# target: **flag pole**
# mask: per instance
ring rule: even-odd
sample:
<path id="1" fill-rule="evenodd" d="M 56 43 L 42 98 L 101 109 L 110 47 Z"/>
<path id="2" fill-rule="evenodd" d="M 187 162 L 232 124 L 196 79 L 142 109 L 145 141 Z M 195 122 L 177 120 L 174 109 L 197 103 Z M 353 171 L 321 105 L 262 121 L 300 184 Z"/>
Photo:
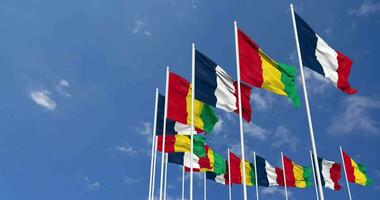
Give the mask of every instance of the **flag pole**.
<path id="1" fill-rule="evenodd" d="M 339 149 L 340 147 L 340 152 L 343 165 L 344 172 L 346 181 L 347 188 L 349 197 L 349 200 L 352 200 L 351 192 L 350 189 L 348 179 L 346 170 L 345 163 L 343 155 L 342 147 L 340 145 Z"/>
<path id="2" fill-rule="evenodd" d="M 168 153 L 165 153 L 165 169 L 164 184 L 164 195 L 163 199 L 166 200 L 166 195 L 167 197 L 166 193 L 167 189 L 166 191 L 167 187 L 167 176 L 168 160 Z"/>
<path id="3" fill-rule="evenodd" d="M 299 43 L 297 30 L 294 11 L 293 4 L 290 4 L 293 26 L 296 43 L 296 45 L 298 56 L 299 65 L 301 76 L 304 95 L 304 99 L 306 108 L 306 113 L 307 115 L 311 141 L 313 154 L 314 163 L 318 163 L 317 156 L 317 152 L 312 122 L 311 116 L 307 91 L 306 86 L 303 69 L 303 65 L 300 48 Z M 321 181 L 321 173 L 319 168 L 316 168 L 316 172 L 317 178 L 320 197 L 321 200 L 324 200 L 324 196 Z"/>
<path id="4" fill-rule="evenodd" d="M 259 200 L 259 193 L 258 188 L 259 190 L 258 185 L 258 176 L 257 178 L 258 174 L 257 172 L 256 157 L 256 152 L 254 151 L 253 153 L 254 157 L 254 161 L 255 177 L 256 193 L 256 199 Z"/>
<path id="5" fill-rule="evenodd" d="M 185 166 L 182 166 L 182 200 L 184 200 L 184 183 L 185 179 L 184 181 L 185 177 Z"/>
<path id="6" fill-rule="evenodd" d="M 167 111 L 168 100 L 169 78 L 169 68 L 167 65 L 166 71 L 166 75 L 165 94 L 165 103 L 164 116 L 163 129 L 162 138 L 163 136 L 162 147 L 161 160 L 160 185 L 160 191 L 159 200 L 162 200 L 163 198 L 162 194 L 163 190 L 163 180 L 164 172 L 165 150 L 166 150 L 165 147 L 166 127 Z"/>
<path id="7" fill-rule="evenodd" d="M 193 146 L 194 122 L 194 107 L 195 89 L 195 43 L 192 43 L 192 75 L 191 96 L 191 120 L 191 145 L 190 164 L 190 200 L 193 200 Z"/>
<path id="8" fill-rule="evenodd" d="M 152 200 L 151 195 L 152 197 L 152 180 L 154 175 L 153 174 L 153 165 L 155 157 L 154 158 L 155 149 L 155 145 L 156 127 L 157 114 L 158 104 L 158 88 L 156 88 L 155 97 L 155 101 L 154 118 L 153 126 L 152 139 L 151 157 L 150 173 L 149 186 L 149 194 L 148 199 Z"/>
<path id="9" fill-rule="evenodd" d="M 245 161 L 244 142 L 243 129 L 242 112 L 242 108 L 241 93 L 240 74 L 240 66 L 239 53 L 238 40 L 237 23 L 238 22 L 234 21 L 235 45 L 236 61 L 237 75 L 238 91 L 239 111 L 239 117 L 240 135 L 241 151 L 243 163 L 242 171 L 243 175 L 243 194 L 244 200 L 247 200 L 247 196 L 246 177 Z"/>
<path id="10" fill-rule="evenodd" d="M 229 195 L 229 200 L 232 200 L 232 193 L 231 188 L 232 190 L 231 186 L 232 188 L 231 181 L 231 175 L 230 160 L 230 150 L 228 147 L 228 179 Z"/>
<path id="11" fill-rule="evenodd" d="M 286 179 L 286 174 L 284 160 L 283 156 L 283 152 L 281 152 L 281 158 L 283 170 L 284 181 L 285 195 L 285 199 L 288 200 L 287 183 L 285 182 L 287 182 Z"/>
<path id="12" fill-rule="evenodd" d="M 206 172 L 204 172 L 204 200 L 207 200 L 207 192 L 206 179 Z"/>
<path id="13" fill-rule="evenodd" d="M 318 190 L 317 185 L 317 183 L 315 175 L 315 167 L 318 167 L 315 165 L 314 164 L 312 152 L 310 149 L 309 153 L 310 151 L 310 156 L 312 167 L 313 177 L 315 188 L 316 195 L 316 199 L 319 200 Z"/>
<path id="14" fill-rule="evenodd" d="M 159 137 L 155 136 L 155 145 L 154 149 L 155 147 L 154 156 L 153 171 L 152 186 L 151 200 L 155 199 L 154 198 L 155 188 L 155 182 L 156 172 L 156 168 L 157 152 L 157 141 L 158 139 L 157 138 Z"/>

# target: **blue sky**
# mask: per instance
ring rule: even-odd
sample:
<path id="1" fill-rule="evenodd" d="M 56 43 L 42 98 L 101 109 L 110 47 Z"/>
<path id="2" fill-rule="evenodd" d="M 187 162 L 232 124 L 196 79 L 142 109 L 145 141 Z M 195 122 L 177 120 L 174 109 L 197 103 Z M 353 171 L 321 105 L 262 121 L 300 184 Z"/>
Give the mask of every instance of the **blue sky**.
<path id="1" fill-rule="evenodd" d="M 223 67 L 227 72 L 236 78 L 233 30 L 233 20 L 274 59 L 297 66 L 295 46 L 289 9 L 289 1 L 209 1 L 199 0 L 177 1 L 81 0 L 52 1 L 46 0 L 1 0 L 0 5 L 0 67 L 0 199 L 14 200 L 33 199 L 115 199 L 145 199 L 148 192 L 150 157 L 149 157 L 154 105 L 154 91 L 157 86 L 163 93 L 165 74 L 165 65 L 169 65 L 173 71 L 189 79 L 191 60 L 191 42 L 196 42 L 197 48 Z M 357 95 L 347 96 L 317 75 L 305 69 L 318 151 L 320 157 L 341 162 L 338 148 L 340 144 L 356 161 L 366 164 L 369 174 L 374 180 L 374 185 L 367 188 L 351 184 L 353 198 L 372 199 L 380 195 L 380 161 L 377 153 L 380 139 L 380 92 L 378 60 L 380 42 L 380 2 L 368 0 L 346 1 L 294 1 L 296 10 L 314 29 L 328 43 L 354 60 L 350 80 L 352 86 L 360 91 Z M 252 150 L 279 166 L 281 150 L 299 164 L 309 165 L 309 153 L 310 146 L 304 102 L 298 110 L 285 98 L 257 89 L 252 89 L 253 124 L 245 125 L 247 157 L 252 160 Z M 236 115 L 217 110 L 221 121 L 214 133 L 207 136 L 207 143 L 225 157 L 228 146 L 238 153 L 239 145 L 238 119 Z M 168 194 L 172 200 L 180 197 L 180 170 L 178 166 L 169 165 Z M 208 195 L 210 199 L 228 199 L 227 188 L 212 182 L 208 182 Z M 290 189 L 291 199 L 311 199 L 315 196 L 313 188 L 303 189 Z M 282 199 L 282 188 L 259 189 L 262 199 Z M 325 196 L 331 199 L 347 199 L 345 180 L 341 179 L 342 191 L 336 192 L 325 189 Z M 200 199 L 202 195 L 202 181 L 196 175 L 195 184 L 195 198 Z M 233 186 L 234 199 L 241 199 L 242 186 Z M 249 188 L 249 196 L 253 198 L 255 188 Z M 299 94 L 303 95 L 299 84 Z"/>

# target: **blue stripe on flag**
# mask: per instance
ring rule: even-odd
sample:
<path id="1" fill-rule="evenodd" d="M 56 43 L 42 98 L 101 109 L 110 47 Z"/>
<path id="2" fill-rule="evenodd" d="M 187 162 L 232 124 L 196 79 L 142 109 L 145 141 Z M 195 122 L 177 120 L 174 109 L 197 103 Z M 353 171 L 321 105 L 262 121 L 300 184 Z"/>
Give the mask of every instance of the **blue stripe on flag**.
<path id="1" fill-rule="evenodd" d="M 256 172 L 258 184 L 260 186 L 269 187 L 269 181 L 267 177 L 267 174 L 265 166 L 266 166 L 265 159 L 261 157 L 256 155 L 256 164 L 257 172 Z"/>
<path id="2" fill-rule="evenodd" d="M 159 94 L 158 103 L 157 114 L 156 131 L 156 135 L 163 135 L 163 128 L 164 114 L 165 102 L 165 98 L 163 95 Z M 171 135 L 175 135 L 176 133 L 175 128 L 174 130 L 175 125 L 175 121 L 168 119 L 167 118 L 166 125 L 166 134 Z"/>
<path id="3" fill-rule="evenodd" d="M 183 152 L 179 152 L 177 153 L 169 153 L 168 156 L 168 162 L 171 163 L 181 165 L 185 164 L 184 163 L 184 157 L 185 153 Z"/>
<path id="4" fill-rule="evenodd" d="M 217 98 L 215 95 L 215 91 L 217 87 L 217 79 L 216 72 L 215 67 L 216 69 L 217 64 L 215 63 L 210 59 L 198 51 L 196 49 L 195 56 L 195 98 L 207 104 L 215 107 L 217 103 Z"/>

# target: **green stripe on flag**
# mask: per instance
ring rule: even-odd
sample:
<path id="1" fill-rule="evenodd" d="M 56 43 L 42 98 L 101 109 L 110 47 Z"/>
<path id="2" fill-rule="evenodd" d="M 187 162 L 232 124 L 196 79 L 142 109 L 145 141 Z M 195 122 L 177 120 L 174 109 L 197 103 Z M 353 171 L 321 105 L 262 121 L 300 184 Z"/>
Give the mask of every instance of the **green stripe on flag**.
<path id="1" fill-rule="evenodd" d="M 367 186 L 372 185 L 373 181 L 373 180 L 368 177 L 366 166 L 362 164 L 358 163 L 357 166 L 358 164 L 358 168 L 361 173 L 365 176 L 366 180 L 365 186 Z"/>
<path id="2" fill-rule="evenodd" d="M 204 125 L 203 130 L 207 132 L 208 133 L 210 133 L 213 129 L 215 125 L 219 120 L 211 106 L 204 104 L 204 105 L 200 114 L 200 116 L 202 120 Z"/>
<path id="3" fill-rule="evenodd" d="M 296 83 L 296 68 L 282 63 L 278 63 L 278 68 L 281 72 L 281 82 L 285 85 L 285 89 L 284 89 L 287 94 L 287 95 L 291 100 L 294 106 L 298 108 L 299 106 L 300 108 L 300 101 L 297 90 Z"/>

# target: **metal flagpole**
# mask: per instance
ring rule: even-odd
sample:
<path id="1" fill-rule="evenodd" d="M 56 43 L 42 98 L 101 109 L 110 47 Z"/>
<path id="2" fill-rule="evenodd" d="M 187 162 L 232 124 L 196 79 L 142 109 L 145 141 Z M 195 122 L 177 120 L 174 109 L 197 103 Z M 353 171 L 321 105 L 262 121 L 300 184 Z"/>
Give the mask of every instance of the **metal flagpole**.
<path id="1" fill-rule="evenodd" d="M 166 76 L 165 95 L 165 105 L 164 114 L 163 131 L 162 135 L 163 139 L 162 144 L 161 163 L 160 184 L 160 191 L 159 200 L 162 200 L 163 198 L 162 194 L 163 190 L 163 184 L 164 168 L 165 158 L 164 160 L 165 150 L 165 146 L 166 128 L 167 111 L 168 99 L 169 80 L 169 67 L 167 67 L 166 70 Z"/>
<path id="2" fill-rule="evenodd" d="M 148 199 L 152 200 L 152 182 L 154 174 L 153 173 L 153 165 L 155 157 L 154 158 L 155 149 L 155 145 L 156 127 L 157 114 L 158 100 L 158 88 L 156 88 L 155 98 L 155 102 L 154 119 L 153 125 L 152 140 L 151 158 L 150 174 L 149 185 L 149 194 Z"/>
<path id="3" fill-rule="evenodd" d="M 184 190 L 185 176 L 185 166 L 183 166 L 182 169 L 182 200 L 184 200 Z"/>
<path id="4" fill-rule="evenodd" d="M 232 193 L 231 188 L 232 190 L 231 186 L 232 188 L 231 181 L 231 175 L 230 160 L 230 150 L 228 147 L 228 178 L 229 194 L 229 200 L 232 200 Z"/>
<path id="5" fill-rule="evenodd" d="M 166 154 L 165 157 L 165 169 L 164 184 L 164 194 L 163 199 L 166 200 L 166 195 L 167 197 L 166 193 L 167 189 L 166 191 L 167 185 L 167 177 L 168 161 L 168 153 L 164 153 Z"/>
<path id="6" fill-rule="evenodd" d="M 285 199 L 288 200 L 287 184 L 286 177 L 285 166 L 283 156 L 283 152 L 281 152 L 281 156 L 283 171 L 284 181 L 285 195 Z"/>
<path id="7" fill-rule="evenodd" d="M 292 4 L 290 4 L 292 18 L 295 38 L 298 56 L 299 66 L 301 74 L 302 84 L 303 88 L 306 111 L 307 115 L 311 141 L 314 161 L 316 163 L 318 163 L 317 156 L 317 152 L 312 123 L 311 115 L 309 105 L 308 96 L 306 86 L 303 69 L 303 64 L 300 49 L 297 30 L 295 19 L 294 9 Z M 319 168 L 316 168 L 316 172 L 317 178 L 320 197 L 321 200 L 324 200 L 324 196 L 321 181 L 321 174 Z"/>
<path id="8" fill-rule="evenodd" d="M 349 198 L 349 200 L 352 200 L 351 192 L 350 189 L 348 179 L 346 170 L 345 163 L 343 155 L 342 147 L 340 145 L 340 151 L 342 162 L 345 175 L 346 182 Z"/>
<path id="9" fill-rule="evenodd" d="M 240 74 L 240 66 L 239 53 L 238 40 L 237 23 L 238 22 L 234 21 L 235 45 L 236 61 L 237 75 L 238 91 L 239 111 L 239 119 L 240 133 L 241 151 L 243 163 L 242 171 L 243 175 L 243 192 L 244 200 L 247 200 L 247 196 L 246 177 L 245 161 L 244 142 L 243 129 L 242 112 L 242 108 L 241 93 Z"/>
<path id="10" fill-rule="evenodd" d="M 195 45 L 196 44 L 192 43 L 192 81 L 191 90 L 192 95 L 191 104 L 191 145 L 190 166 L 190 200 L 193 200 L 193 146 L 194 122 L 194 107 L 195 89 Z"/>
<path id="11" fill-rule="evenodd" d="M 155 182 L 156 172 L 156 168 L 157 152 L 157 141 L 158 139 L 157 138 L 159 137 L 155 136 L 155 143 L 154 141 L 155 145 L 154 157 L 153 170 L 152 186 L 151 200 L 155 199 L 154 198 L 155 190 Z"/>
<path id="12" fill-rule="evenodd" d="M 310 149 L 310 156 L 312 167 L 313 177 L 315 188 L 316 195 L 316 199 L 319 200 L 318 190 L 317 183 L 315 175 L 315 167 L 317 167 L 317 165 L 314 165 L 313 157 L 312 152 Z"/>
<path id="13" fill-rule="evenodd" d="M 256 190 L 256 199 L 259 200 L 259 196 L 258 185 L 258 177 L 257 177 L 258 175 L 256 161 L 256 152 L 253 152 L 254 158 L 254 162 L 255 176 Z"/>
<path id="14" fill-rule="evenodd" d="M 206 179 L 206 172 L 204 172 L 204 200 L 208 199 L 207 198 L 207 192 Z"/>

